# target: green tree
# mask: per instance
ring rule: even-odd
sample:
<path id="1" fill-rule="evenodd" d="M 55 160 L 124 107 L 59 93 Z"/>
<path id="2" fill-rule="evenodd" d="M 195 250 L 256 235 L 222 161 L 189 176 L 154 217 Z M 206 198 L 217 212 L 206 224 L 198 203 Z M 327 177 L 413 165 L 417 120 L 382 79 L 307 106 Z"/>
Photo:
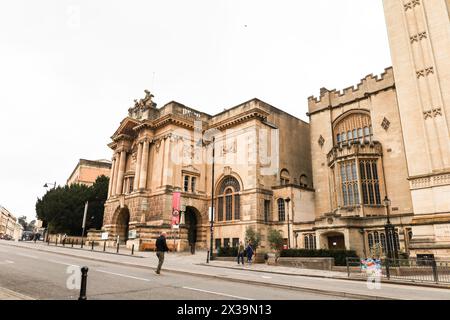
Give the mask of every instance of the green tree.
<path id="1" fill-rule="evenodd" d="M 105 176 L 98 177 L 93 185 L 89 187 L 85 185 L 77 184 L 73 184 L 69 186 L 59 187 L 48 191 L 42 198 L 37 200 L 36 205 L 36 212 L 39 219 L 47 222 L 49 233 L 66 233 L 70 235 L 81 235 L 83 217 L 85 202 L 89 200 L 89 208 L 86 223 L 86 228 L 100 228 L 103 220 L 104 203 L 107 197 L 109 179 Z"/>
<path id="2" fill-rule="evenodd" d="M 22 216 L 18 217 L 18 223 L 22 225 L 24 231 L 27 231 L 28 225 L 27 220 L 26 222 L 27 218 L 26 216 Z"/>
<path id="3" fill-rule="evenodd" d="M 245 236 L 247 241 L 251 241 L 253 248 L 256 252 L 256 250 L 259 246 L 261 242 L 261 235 L 259 231 L 257 232 L 255 231 L 253 227 L 250 227 L 246 228 L 246 234 Z"/>
<path id="4" fill-rule="evenodd" d="M 283 249 L 284 241 L 283 235 L 282 235 L 281 231 L 273 229 L 270 229 L 268 233 L 268 241 L 270 245 L 271 249 L 273 249 L 279 252 Z"/>

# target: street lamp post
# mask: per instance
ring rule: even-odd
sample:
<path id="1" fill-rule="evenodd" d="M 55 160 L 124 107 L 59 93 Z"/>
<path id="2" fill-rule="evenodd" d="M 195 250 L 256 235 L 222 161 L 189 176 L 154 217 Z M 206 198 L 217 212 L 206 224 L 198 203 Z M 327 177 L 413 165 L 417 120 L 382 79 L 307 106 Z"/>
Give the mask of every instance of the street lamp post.
<path id="1" fill-rule="evenodd" d="M 394 225 L 391 224 L 390 219 L 390 210 L 391 200 L 386 196 L 383 202 L 386 208 L 387 216 L 387 222 L 385 225 L 386 242 L 387 250 L 387 255 L 388 259 L 397 259 L 398 255 L 397 244 L 396 246 L 395 235 L 395 229 Z"/>
<path id="2" fill-rule="evenodd" d="M 288 249 L 292 248 L 291 247 L 290 238 L 290 214 L 289 216 L 290 207 L 289 205 L 291 200 L 289 197 L 285 199 L 285 201 L 287 204 L 287 214 L 288 236 Z"/>
<path id="3" fill-rule="evenodd" d="M 211 259 L 212 261 L 213 259 L 213 249 L 214 227 L 214 184 L 215 176 L 214 178 L 215 172 L 214 168 L 215 166 L 215 138 L 213 135 L 212 140 L 212 172 L 211 193 L 211 216 L 210 221 L 210 249 L 208 253 L 207 259 L 207 263 L 209 263 Z"/>
<path id="4" fill-rule="evenodd" d="M 48 231 L 48 224 L 47 222 L 47 226 L 44 231 L 45 233 L 46 234 L 42 237 L 46 240 L 44 241 L 48 241 L 49 232 Z M 56 189 L 56 181 L 53 183 L 45 183 L 43 187 L 46 188 L 50 187 L 49 186 L 49 185 L 53 185 L 53 190 Z"/>

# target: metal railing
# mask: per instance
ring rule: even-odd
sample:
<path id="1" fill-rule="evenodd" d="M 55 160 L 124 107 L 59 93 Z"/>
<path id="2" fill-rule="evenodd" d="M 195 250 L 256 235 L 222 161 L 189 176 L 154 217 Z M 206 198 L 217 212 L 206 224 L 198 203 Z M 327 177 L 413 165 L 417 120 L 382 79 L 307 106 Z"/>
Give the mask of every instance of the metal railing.
<path id="1" fill-rule="evenodd" d="M 141 257 L 135 255 L 135 246 L 133 243 L 132 245 L 130 254 L 126 252 L 129 250 L 125 250 L 125 253 L 120 253 L 121 246 L 117 242 L 117 245 L 113 247 L 108 247 L 109 250 L 107 250 L 106 241 L 95 241 L 87 240 L 78 242 L 78 239 L 74 240 L 63 239 L 62 241 L 58 242 L 58 238 L 52 243 L 48 237 L 46 242 L 48 246 L 52 245 L 53 246 L 62 247 L 81 250 L 95 252 L 126 255 L 128 256 Z"/>
<path id="2" fill-rule="evenodd" d="M 442 283 L 450 283 L 450 261 L 446 261 L 427 259 L 380 259 L 381 267 L 381 277 L 388 279 L 415 282 Z M 364 268 L 364 264 L 362 260 L 357 258 L 347 258 L 347 269 L 348 277 L 367 277 L 368 275 Z"/>

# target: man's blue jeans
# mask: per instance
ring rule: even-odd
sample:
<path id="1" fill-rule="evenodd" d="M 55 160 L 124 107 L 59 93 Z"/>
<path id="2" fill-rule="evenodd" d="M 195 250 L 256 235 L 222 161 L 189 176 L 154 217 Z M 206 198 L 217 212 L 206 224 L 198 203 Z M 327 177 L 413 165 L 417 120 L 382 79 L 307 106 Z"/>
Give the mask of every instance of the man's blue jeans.
<path id="1" fill-rule="evenodd" d="M 239 253 L 238 252 L 237 261 L 239 265 L 241 261 L 244 266 L 244 255 L 243 253 Z"/>

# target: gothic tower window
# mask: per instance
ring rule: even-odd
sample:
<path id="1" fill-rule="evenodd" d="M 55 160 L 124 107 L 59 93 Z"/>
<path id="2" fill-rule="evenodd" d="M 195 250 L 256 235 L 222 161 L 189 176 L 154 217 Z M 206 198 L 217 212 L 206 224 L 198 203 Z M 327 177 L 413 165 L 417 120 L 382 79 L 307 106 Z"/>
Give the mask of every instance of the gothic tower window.
<path id="1" fill-rule="evenodd" d="M 361 181 L 361 186 L 362 192 L 363 204 L 368 205 L 381 205 L 381 199 L 378 174 L 377 165 L 377 160 L 362 160 L 359 162 Z"/>
<path id="2" fill-rule="evenodd" d="M 340 163 L 341 192 L 342 194 L 342 206 L 353 206 L 361 204 L 359 199 L 358 181 L 356 167 L 356 161 L 346 161 Z"/>
<path id="3" fill-rule="evenodd" d="M 372 140 L 372 132 L 370 115 L 368 113 L 359 111 L 351 113 L 338 121 L 334 126 L 335 138 L 335 142 L 336 144 L 356 142 L 359 141 L 360 143 L 369 142 Z"/>

